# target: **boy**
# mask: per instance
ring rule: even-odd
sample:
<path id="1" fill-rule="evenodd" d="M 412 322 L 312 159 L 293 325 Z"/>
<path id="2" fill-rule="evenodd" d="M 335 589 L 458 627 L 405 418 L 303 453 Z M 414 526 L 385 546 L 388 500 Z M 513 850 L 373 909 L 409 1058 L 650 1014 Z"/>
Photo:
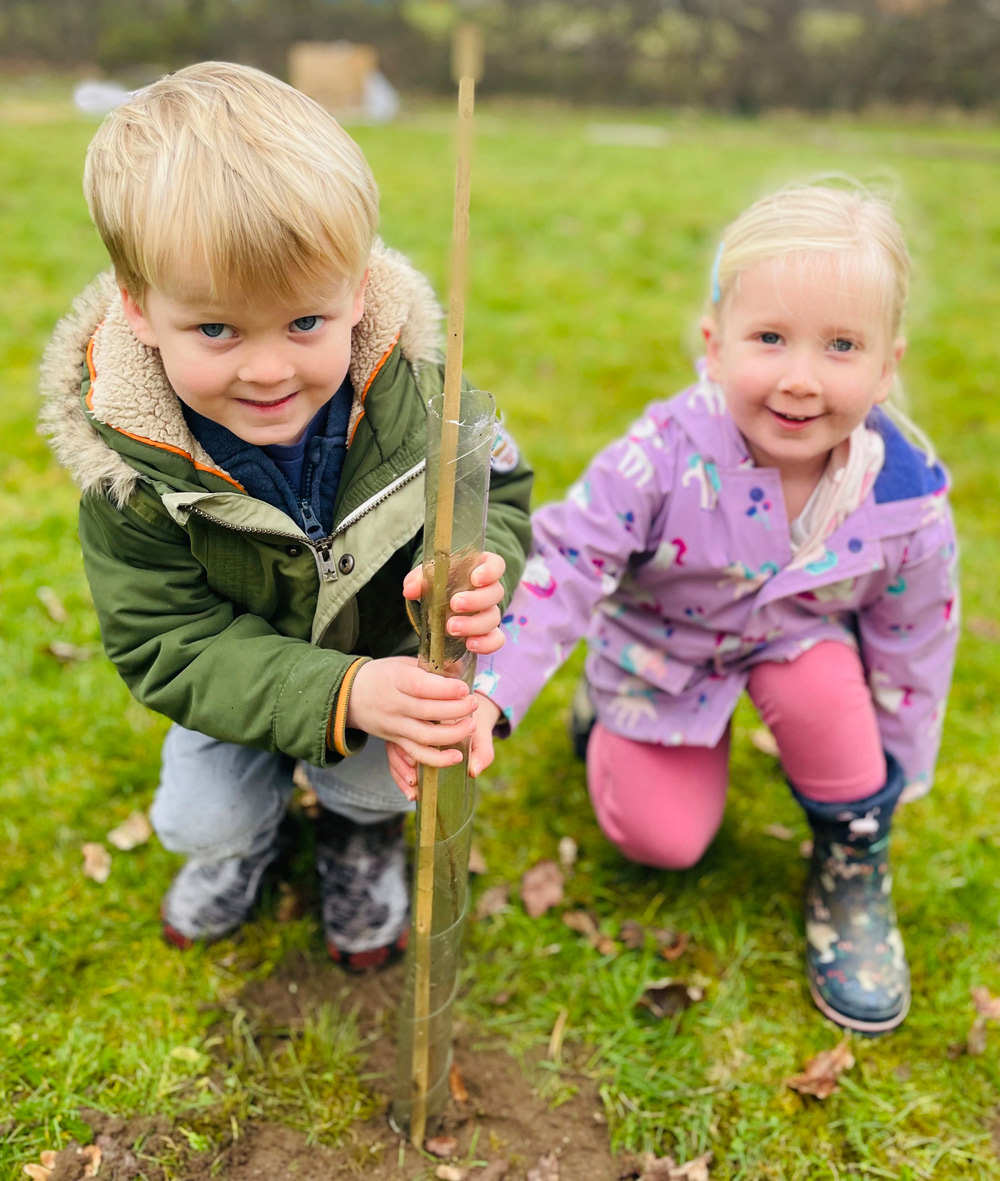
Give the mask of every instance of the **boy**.
<path id="1" fill-rule="evenodd" d="M 426 281 L 376 239 L 378 191 L 360 149 L 325 111 L 292 88 L 254 69 L 206 62 L 168 76 L 137 93 L 107 116 L 89 148 L 84 178 L 88 206 L 115 268 L 90 286 L 57 330 L 43 363 L 44 421 L 57 454 L 81 487 L 80 537 L 105 649 L 137 699 L 172 719 L 151 818 L 163 845 L 188 857 L 162 902 L 163 934 L 177 946 L 218 938 L 246 920 L 276 846 L 298 759 L 320 799 L 317 856 L 325 937 L 332 958 L 357 971 L 389 961 L 406 946 L 408 908 L 402 814 L 411 807 L 389 777 L 384 743 L 392 741 L 416 761 L 441 767 L 460 759 L 453 745 L 473 732 L 475 700 L 463 683 L 421 671 L 412 655 L 417 644 L 404 599 L 419 599 L 426 399 L 441 383 L 439 311 Z M 530 470 L 506 450 L 491 479 L 485 554 L 468 591 L 455 596 L 450 630 L 480 654 L 501 644 L 499 605 L 517 583 L 529 537 Z"/>

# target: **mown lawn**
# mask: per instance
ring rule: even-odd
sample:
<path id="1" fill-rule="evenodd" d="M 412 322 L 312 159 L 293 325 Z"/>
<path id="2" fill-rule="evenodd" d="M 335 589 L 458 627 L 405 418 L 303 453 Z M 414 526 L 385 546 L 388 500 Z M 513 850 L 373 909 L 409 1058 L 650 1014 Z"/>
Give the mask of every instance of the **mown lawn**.
<path id="1" fill-rule="evenodd" d="M 1000 579 L 1000 360 L 995 343 L 1000 307 L 1000 133 L 989 126 L 773 119 L 751 123 L 671 114 L 580 113 L 495 106 L 481 108 L 473 186 L 473 278 L 466 324 L 466 370 L 493 392 L 538 472 L 538 501 L 560 495 L 596 448 L 622 430 L 649 399 L 669 394 L 687 380 L 707 273 L 720 227 L 759 192 L 784 180 L 834 170 L 894 183 L 917 263 L 904 374 L 913 412 L 951 468 L 962 549 L 964 633 L 935 792 L 900 815 L 895 851 L 898 906 L 914 972 L 914 1010 L 891 1039 L 853 1043 L 857 1063 L 827 1101 L 797 1096 L 782 1081 L 839 1034 L 812 1009 L 801 971 L 802 820 L 773 761 L 748 741 L 757 719 L 745 704 L 737 716 L 731 805 L 720 837 L 698 868 L 674 877 L 628 865 L 600 838 L 565 733 L 565 714 L 580 655 L 550 685 L 482 783 L 476 838 L 490 868 L 475 889 L 512 881 L 569 835 L 581 851 L 567 890 L 567 907 L 589 907 L 612 936 L 626 918 L 691 934 L 691 950 L 667 965 L 651 949 L 602 955 L 561 923 L 561 908 L 530 920 L 518 902 L 470 929 L 459 1018 L 524 1054 L 545 1045 L 565 1008 L 561 1057 L 546 1073 L 552 1103 L 584 1072 L 601 1088 L 614 1147 L 691 1157 L 713 1149 L 712 1178 L 1000 1178 L 1000 1024 L 988 1026 L 984 1053 L 961 1052 L 973 1020 L 972 987 L 1000 994 L 1000 822 L 995 803 Z M 256 1057 L 235 1032 L 219 1050 L 219 1011 L 247 982 L 233 962 L 264 978 L 296 951 L 320 962 L 324 950 L 313 916 L 279 923 L 273 898 L 241 940 L 184 955 L 163 948 L 157 902 L 178 861 L 153 842 L 115 858 L 105 885 L 84 878 L 80 850 L 152 800 L 164 721 L 137 707 L 103 657 L 75 540 L 75 491 L 35 432 L 37 359 L 53 323 L 104 259 L 80 194 L 79 176 L 92 125 L 62 102 L 0 99 L 0 817 L 0 1166 L 12 1177 L 41 1151 L 89 1134 L 78 1113 L 84 1106 L 122 1115 L 164 1113 L 179 1123 L 190 1147 L 211 1150 L 213 1122 L 274 1117 L 330 1140 L 368 1106 L 365 1082 L 355 1076 L 350 1018 L 328 1012 L 297 1036 L 295 1066 Z M 453 190 L 449 110 L 413 110 L 393 126 L 354 128 L 382 185 L 384 237 L 427 271 L 443 294 Z M 706 998 L 670 1022 L 656 1023 L 636 1003 L 647 981 L 670 974 L 701 986 Z M 661 146 L 608 142 L 607 124 L 631 120 L 664 130 Z M 90 658 L 60 664 L 47 649 L 56 639 L 94 650 Z M 38 595 L 47 586 L 67 608 L 67 620 L 56 623 Z M 775 822 L 794 831 L 790 843 L 764 833 Z"/>

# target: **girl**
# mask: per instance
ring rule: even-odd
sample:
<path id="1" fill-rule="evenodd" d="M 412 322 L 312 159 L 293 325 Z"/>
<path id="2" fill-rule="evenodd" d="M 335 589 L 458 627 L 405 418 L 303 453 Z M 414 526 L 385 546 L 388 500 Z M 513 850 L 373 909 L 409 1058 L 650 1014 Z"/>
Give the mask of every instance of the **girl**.
<path id="1" fill-rule="evenodd" d="M 815 835 L 805 906 L 808 979 L 813 998 L 825 1016 L 848 1028 L 875 1035 L 898 1026 L 910 1005 L 909 972 L 891 898 L 887 851 L 893 807 L 930 789 L 957 637 L 955 546 L 944 470 L 904 436 L 882 407 L 895 385 L 910 264 L 899 226 L 886 203 L 858 189 L 805 185 L 784 189 L 754 204 L 727 229 L 715 260 L 709 310 L 700 323 L 706 349 L 697 382 L 670 400 L 652 404 L 625 437 L 601 452 L 562 502 L 535 513 L 532 555 L 504 623 L 508 644 L 481 665 L 473 773 L 493 760 L 491 732 L 509 731 L 584 633 L 589 645 L 584 687 L 596 717 L 586 748 L 588 787 L 601 829 L 626 857 L 653 866 L 677 870 L 697 863 L 720 825 L 726 792 L 730 718 L 744 687 L 775 736 L 785 771 Z M 412 768 L 393 751 L 396 779 L 413 779 Z"/>

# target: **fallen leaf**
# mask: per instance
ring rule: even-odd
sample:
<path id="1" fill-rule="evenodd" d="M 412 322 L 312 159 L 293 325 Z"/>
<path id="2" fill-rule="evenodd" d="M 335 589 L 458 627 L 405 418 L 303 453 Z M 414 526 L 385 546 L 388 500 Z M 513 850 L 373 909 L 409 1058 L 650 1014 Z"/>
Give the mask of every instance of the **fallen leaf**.
<path id="1" fill-rule="evenodd" d="M 576 841 L 572 837 L 564 836 L 559 840 L 558 847 L 558 852 L 559 864 L 567 875 L 572 869 L 577 859 L 578 853 L 578 846 Z"/>
<path id="2" fill-rule="evenodd" d="M 112 845 L 122 851 L 128 851 L 148 842 L 152 835 L 152 829 L 146 814 L 140 811 L 133 811 L 124 822 L 109 832 L 106 837 Z"/>
<path id="3" fill-rule="evenodd" d="M 52 1174 L 52 1170 L 39 1164 L 28 1164 L 23 1166 L 23 1172 L 34 1181 L 50 1181 Z"/>
<path id="4" fill-rule="evenodd" d="M 987 1037 L 986 1030 L 986 1019 L 978 1016 L 974 1021 L 967 1035 L 965 1049 L 968 1054 L 974 1056 L 982 1054 L 985 1050 Z"/>
<path id="5" fill-rule="evenodd" d="M 684 954 L 690 942 L 690 935 L 685 932 L 668 931 L 668 940 L 661 941 L 659 949 L 660 956 L 665 960 L 672 962 Z"/>
<path id="6" fill-rule="evenodd" d="M 604 933 L 599 933 L 591 939 L 591 942 L 600 955 L 606 956 L 616 954 L 618 950 L 618 945 L 611 936 Z"/>
<path id="7" fill-rule="evenodd" d="M 649 983 L 637 1004 L 648 1009 L 657 1019 L 661 1020 L 667 1017 L 671 1017 L 703 999 L 704 991 L 700 987 L 688 985 L 685 981 L 665 978 Z"/>
<path id="8" fill-rule="evenodd" d="M 668 1175 L 669 1181 L 709 1181 L 709 1176 L 708 1166 L 713 1158 L 713 1154 L 710 1150 L 703 1155 L 673 1169 Z"/>
<path id="9" fill-rule="evenodd" d="M 55 640 L 51 642 L 46 649 L 49 653 L 62 663 L 80 662 L 88 660 L 95 654 L 96 649 L 88 646 L 78 646 L 68 642 Z"/>
<path id="10" fill-rule="evenodd" d="M 813 853 L 814 844 L 812 839 L 808 838 L 800 842 L 798 850 L 800 857 L 807 860 L 811 858 Z"/>
<path id="11" fill-rule="evenodd" d="M 481 920 L 501 912 L 507 907 L 509 900 L 509 884 L 503 883 L 485 890 L 478 900 L 475 909 L 475 919 Z"/>
<path id="12" fill-rule="evenodd" d="M 84 859 L 83 874 L 98 883 L 102 884 L 107 881 L 111 870 L 111 855 L 102 844 L 95 842 L 85 842 L 81 849 Z"/>
<path id="13" fill-rule="evenodd" d="M 278 884 L 279 896 L 275 912 L 275 917 L 278 922 L 289 922 L 300 918 L 306 913 L 307 907 L 306 900 L 302 892 L 293 884 L 283 881 Z"/>
<path id="14" fill-rule="evenodd" d="M 424 1149 L 432 1155 L 441 1158 L 453 1156 L 458 1150 L 458 1140 L 452 1136 L 437 1136 L 428 1138 L 424 1142 Z"/>
<path id="15" fill-rule="evenodd" d="M 753 730 L 749 735 L 752 745 L 764 753 L 775 758 L 779 756 L 779 749 L 776 741 L 771 731 L 764 727 Z"/>
<path id="16" fill-rule="evenodd" d="M 554 1153 L 544 1155 L 539 1158 L 535 1166 L 528 1171 L 526 1181 L 560 1181 L 560 1170 L 558 1157 Z"/>
<path id="17" fill-rule="evenodd" d="M 619 937 L 626 948 L 630 950 L 635 950 L 642 947 L 645 941 L 645 928 L 638 922 L 630 919 L 623 922 L 620 928 Z"/>
<path id="18" fill-rule="evenodd" d="M 1000 1021 L 1000 996 L 993 997 L 986 987 L 979 986 L 972 989 L 971 993 L 977 1013 L 983 1018 Z"/>
<path id="19" fill-rule="evenodd" d="M 487 1166 L 473 1175 L 473 1181 L 503 1181 L 509 1169 L 509 1162 L 505 1159 L 500 1159 L 490 1162 Z"/>
<path id="20" fill-rule="evenodd" d="M 55 1167 L 58 1155 L 58 1152 L 54 1150 L 43 1150 L 40 1154 L 40 1161 L 43 1166 L 50 1169 Z"/>
<path id="21" fill-rule="evenodd" d="M 465 1181 L 469 1174 L 468 1169 L 458 1166 L 442 1164 L 436 1168 L 434 1175 L 440 1181 Z"/>
<path id="22" fill-rule="evenodd" d="M 67 610 L 56 592 L 51 588 L 43 586 L 36 591 L 37 596 L 54 623 L 65 623 L 69 617 Z"/>
<path id="23" fill-rule="evenodd" d="M 599 929 L 595 917 L 585 910 L 566 911 L 562 917 L 563 923 L 572 930 L 591 938 L 596 937 Z"/>
<path id="24" fill-rule="evenodd" d="M 83 1177 L 86 1178 L 96 1176 L 99 1170 L 103 1156 L 101 1148 L 95 1144 L 77 1149 L 77 1155 L 87 1158 L 88 1162 L 84 1170 Z"/>
<path id="25" fill-rule="evenodd" d="M 786 826 L 779 823 L 775 823 L 765 827 L 763 831 L 765 835 L 767 835 L 782 841 L 791 841 L 794 836 L 793 831 Z"/>
<path id="26" fill-rule="evenodd" d="M 539 917 L 552 907 L 557 905 L 563 900 L 563 875 L 557 864 L 550 860 L 541 860 L 524 874 L 521 881 L 521 898 L 526 911 L 530 917 Z"/>
<path id="27" fill-rule="evenodd" d="M 502 1006 L 508 1003 L 513 993 L 509 990 L 502 990 L 494 995 L 491 999 L 491 1003 L 498 1006 Z"/>
<path id="28" fill-rule="evenodd" d="M 452 1097 L 456 1102 L 463 1103 L 467 1102 L 469 1098 L 469 1094 L 465 1084 L 463 1075 L 461 1070 L 457 1063 L 452 1061 L 449 1072 L 449 1087 Z"/>
<path id="29" fill-rule="evenodd" d="M 850 1036 L 845 1036 L 840 1043 L 831 1050 L 822 1051 L 807 1062 L 801 1074 L 787 1078 L 785 1084 L 803 1094 L 811 1094 L 822 1100 L 838 1090 L 837 1079 L 842 1072 L 851 1068 L 856 1062 L 850 1048 Z"/>
<path id="30" fill-rule="evenodd" d="M 470 873 L 482 876 L 488 871 L 488 865 L 481 851 L 476 844 L 471 844 L 470 849 L 468 867 Z"/>

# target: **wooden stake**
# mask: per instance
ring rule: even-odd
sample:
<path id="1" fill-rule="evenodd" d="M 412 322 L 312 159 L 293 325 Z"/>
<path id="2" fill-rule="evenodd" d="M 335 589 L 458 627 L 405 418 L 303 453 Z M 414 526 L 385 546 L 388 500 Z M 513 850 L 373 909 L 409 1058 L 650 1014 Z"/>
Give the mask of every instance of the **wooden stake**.
<path id="1" fill-rule="evenodd" d="M 436 513 L 433 536 L 433 574 L 429 594 L 430 662 L 434 671 L 443 673 L 453 524 L 458 425 L 460 420 L 463 344 L 475 75 L 481 52 L 477 53 L 478 32 L 460 31 L 455 41 L 455 62 L 459 73 L 457 162 L 450 283 Z M 437 823 L 439 769 L 425 765 L 421 772 L 420 814 L 415 910 L 413 1059 L 410 1137 L 414 1147 L 422 1148 L 426 1132 L 430 1058 L 429 1029 L 431 970 L 430 940 L 434 906 L 434 851 Z"/>

